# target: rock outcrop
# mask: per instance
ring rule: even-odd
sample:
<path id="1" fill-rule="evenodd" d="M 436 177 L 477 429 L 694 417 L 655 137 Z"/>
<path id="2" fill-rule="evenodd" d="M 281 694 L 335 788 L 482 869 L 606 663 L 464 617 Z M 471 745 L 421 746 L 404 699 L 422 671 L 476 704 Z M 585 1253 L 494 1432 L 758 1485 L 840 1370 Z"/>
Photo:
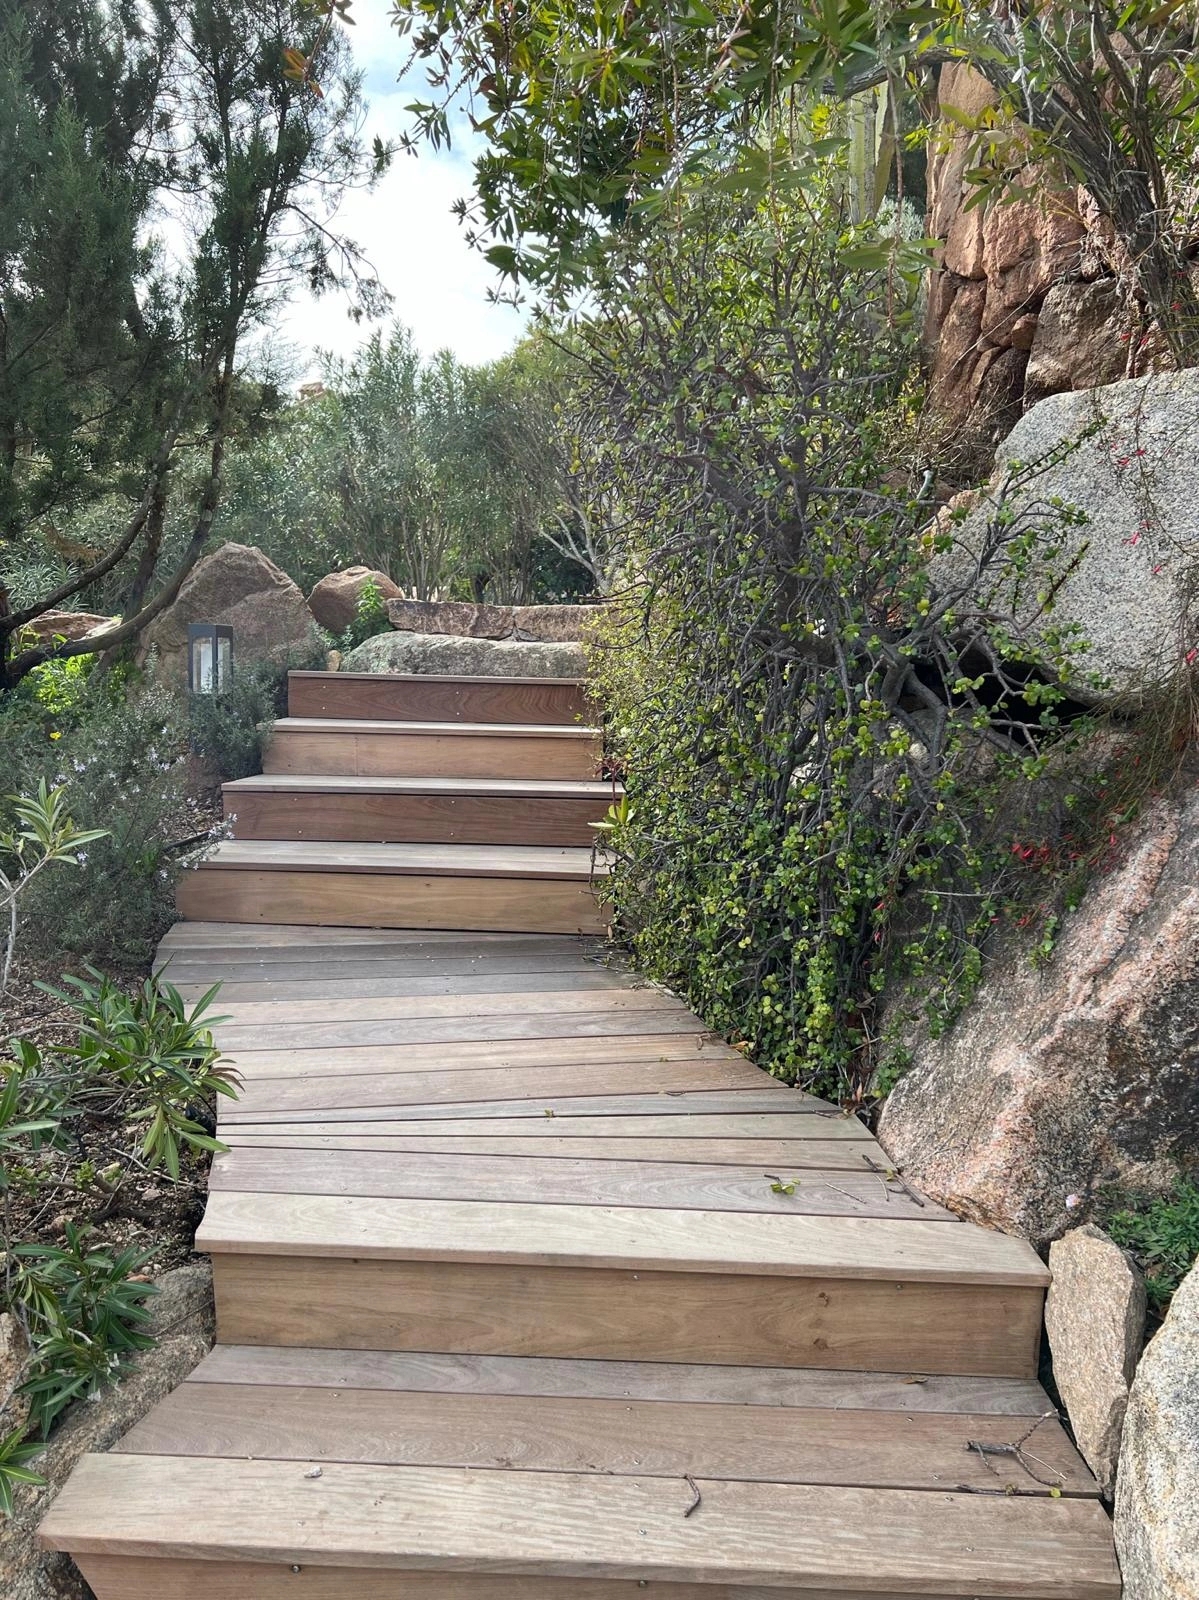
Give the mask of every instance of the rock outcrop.
<path id="1" fill-rule="evenodd" d="M 965 521 L 955 531 L 955 550 L 934 560 L 934 574 L 944 587 L 971 571 L 1012 462 L 1047 466 L 1006 499 L 1024 525 L 1044 525 L 1064 542 L 1064 552 L 1053 565 L 1062 578 L 1050 607 L 1025 583 L 1022 593 L 1000 587 L 997 603 L 1033 643 L 1065 625 L 1076 627 L 1087 648 L 1076 663 L 1081 674 L 1099 673 L 1110 687 L 1096 694 L 1079 681 L 1075 697 L 1133 703 L 1178 672 L 1199 645 L 1199 611 L 1194 594 L 1199 551 L 1199 368 L 1046 398 L 1025 414 L 1000 447 L 989 493 L 975 496 Z M 1086 515 L 1086 525 L 1064 529 L 1053 508 L 1060 502 Z"/>
<path id="2" fill-rule="evenodd" d="M 1148 1346 L 1133 1383 L 1125 1421 L 1116 1492 L 1115 1531 L 1126 1600 L 1195 1600 L 1199 1595 L 1199 1265 L 1191 1271 L 1175 1295 L 1164 1324 Z"/>
<path id="3" fill-rule="evenodd" d="M 57 610 L 51 610 L 42 614 L 26 625 L 21 632 L 21 640 L 27 644 L 31 636 L 38 643 L 64 639 L 72 642 L 102 632 L 116 625 L 119 619 L 107 615 Z M 98 647 L 103 642 L 98 640 Z"/>
<path id="4" fill-rule="evenodd" d="M 956 1023 L 938 1040 L 915 1023 L 907 1042 L 915 1063 L 890 1094 L 881 1115 L 880 1137 L 910 1180 L 963 1216 L 1045 1243 L 1085 1217 L 1093 1195 L 1104 1185 L 1166 1193 L 1172 1185 L 1177 1163 L 1199 1152 L 1199 788 L 1193 783 L 1178 796 L 1154 800 L 1132 828 L 1120 863 L 1093 883 L 1078 910 L 1067 916 L 1052 961 L 1036 969 L 1018 940 L 993 955 L 977 995 Z"/>
<path id="5" fill-rule="evenodd" d="M 566 605 L 498 606 L 456 601 L 395 600 L 387 606 L 391 623 L 396 630 L 422 634 L 496 640 L 512 639 L 553 643 L 577 643 L 586 639 L 600 613 L 599 607 Z"/>
<path id="6" fill-rule="evenodd" d="M 373 583 L 384 602 L 403 599 L 402 591 L 386 573 L 360 565 L 355 565 L 327 575 L 314 586 L 306 602 L 317 623 L 334 635 L 340 635 L 354 622 L 361 593 L 368 582 Z"/>
<path id="7" fill-rule="evenodd" d="M 297 585 L 258 549 L 230 542 L 201 560 L 183 584 L 175 602 L 153 621 L 141 638 L 140 655 L 144 660 L 152 650 L 157 652 L 156 675 L 174 688 L 187 686 L 187 629 L 191 622 L 214 622 L 232 627 L 234 664 L 248 665 L 268 661 L 278 665 L 307 664 L 323 658 L 325 647 L 314 619 Z"/>
<path id="8" fill-rule="evenodd" d="M 486 639 L 451 635 L 396 632 L 374 636 L 341 658 L 342 671 L 451 674 L 455 675 L 557 677 L 576 678 L 585 675 L 587 664 L 583 646 L 568 643 Z"/>
<path id="9" fill-rule="evenodd" d="M 1045 171 L 1031 167 L 1018 176 L 1019 197 L 978 206 L 968 176 L 972 135 L 966 125 L 995 106 L 995 93 L 984 78 L 964 63 L 942 66 L 938 94 L 943 113 L 939 136 L 929 147 L 927 232 L 941 244 L 930 288 L 925 335 L 931 361 L 931 403 L 957 426 L 998 438 L 1026 406 L 1045 395 L 1116 381 L 1127 373 L 1132 319 L 1114 269 L 1111 228 L 1085 190 L 1056 186 Z"/>
<path id="10" fill-rule="evenodd" d="M 0 1548 L 0 1594 L 7 1600 L 87 1600 L 91 1592 L 67 1555 L 39 1551 L 36 1545 L 36 1528 L 82 1454 L 109 1448 L 187 1376 L 211 1347 L 214 1335 L 210 1265 L 198 1263 L 174 1269 L 158 1280 L 159 1292 L 150 1303 L 151 1319 L 147 1329 L 158 1341 L 151 1349 L 135 1354 L 127 1375 L 92 1401 L 74 1406 L 53 1433 L 44 1451 L 29 1464 L 47 1481 L 43 1487 L 16 1487 L 14 1517 L 4 1525 Z"/>
<path id="11" fill-rule="evenodd" d="M 1080 1451 L 1106 1494 L 1113 1489 L 1128 1394 L 1143 1344 L 1147 1301 L 1144 1279 L 1135 1265 L 1103 1230 L 1089 1223 L 1071 1230 L 1050 1246 L 1049 1265 L 1054 1278 L 1046 1300 L 1046 1319 L 1055 1383 L 1065 1406 Z"/>

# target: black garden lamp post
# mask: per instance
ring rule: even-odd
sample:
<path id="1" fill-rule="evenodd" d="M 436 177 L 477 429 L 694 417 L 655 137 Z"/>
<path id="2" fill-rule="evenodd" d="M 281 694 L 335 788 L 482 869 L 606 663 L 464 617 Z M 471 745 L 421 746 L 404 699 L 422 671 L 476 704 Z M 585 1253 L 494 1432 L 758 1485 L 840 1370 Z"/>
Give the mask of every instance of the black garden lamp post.
<path id="1" fill-rule="evenodd" d="M 192 694 L 224 693 L 231 686 L 233 629 L 227 626 L 211 623 L 191 623 L 188 627 L 188 687 Z"/>

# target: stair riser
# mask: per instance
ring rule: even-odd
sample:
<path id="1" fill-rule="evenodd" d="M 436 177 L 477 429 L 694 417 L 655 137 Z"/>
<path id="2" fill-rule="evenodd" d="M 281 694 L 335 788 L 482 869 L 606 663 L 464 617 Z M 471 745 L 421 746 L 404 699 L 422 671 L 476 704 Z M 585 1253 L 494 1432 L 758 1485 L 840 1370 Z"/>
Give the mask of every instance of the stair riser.
<path id="1" fill-rule="evenodd" d="M 357 1260 L 214 1253 L 218 1337 L 224 1343 L 707 1363 L 1029 1378 L 1036 1370 L 1041 1324 L 1041 1293 L 1035 1289 L 983 1285 L 517 1266 L 491 1263 Z"/>
<path id="2" fill-rule="evenodd" d="M 343 872 L 301 872 L 288 870 L 224 869 L 203 865 L 180 880 L 176 897 L 179 914 L 190 921 L 575 934 L 600 934 L 607 924 L 589 884 L 571 880 L 401 875 Z"/>
<path id="3" fill-rule="evenodd" d="M 608 809 L 607 801 L 466 795 L 458 796 L 252 793 L 242 789 L 225 795 L 225 815 L 235 815 L 234 837 L 247 839 L 403 843 L 427 842 L 564 846 L 591 846 L 597 836 L 591 824 L 602 820 Z"/>
<path id="4" fill-rule="evenodd" d="M 296 717 L 320 717 L 363 720 L 450 721 L 572 726 L 593 714 L 583 687 L 575 682 L 489 679 L 476 681 L 435 678 L 374 678 L 343 674 L 292 674 L 289 679 L 289 715 Z"/>
<path id="5" fill-rule="evenodd" d="M 277 726 L 263 760 L 265 773 L 322 776 L 403 777 L 416 776 L 593 780 L 599 771 L 600 741 L 590 736 L 455 735 L 345 732 L 331 724 L 329 731 L 296 731 Z"/>
<path id="6" fill-rule="evenodd" d="M 153 1558 L 84 1555 L 77 1563 L 99 1600 L 261 1600 L 493 1600 L 934 1600 L 918 1592 L 895 1594 L 838 1589 L 741 1587 L 722 1584 L 637 1583 L 600 1579 L 463 1574 L 304 1565 Z M 1014 1600 L 997 1595 L 987 1600 Z"/>

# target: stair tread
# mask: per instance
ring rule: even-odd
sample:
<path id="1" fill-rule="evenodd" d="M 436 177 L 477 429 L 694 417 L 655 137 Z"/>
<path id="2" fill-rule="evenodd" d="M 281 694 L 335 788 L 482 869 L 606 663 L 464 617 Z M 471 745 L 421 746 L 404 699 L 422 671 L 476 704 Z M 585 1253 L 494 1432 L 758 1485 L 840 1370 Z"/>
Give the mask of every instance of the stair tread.
<path id="1" fill-rule="evenodd" d="M 572 1204 L 405 1199 L 355 1195 L 244 1193 L 220 1189 L 212 1194 L 195 1244 L 207 1252 L 410 1261 L 426 1260 L 554 1266 L 585 1266 L 649 1271 L 965 1284 L 1044 1288 L 1050 1275 L 1025 1242 L 973 1226 L 936 1221 L 783 1215 Z"/>
<path id="2" fill-rule="evenodd" d="M 970 1440 L 1001 1446 L 1026 1432 L 1028 1425 L 1005 1415 L 959 1409 L 918 1413 L 885 1406 L 838 1407 L 813 1392 L 802 1407 L 744 1405 L 730 1401 L 565 1392 L 537 1395 L 371 1385 L 303 1383 L 301 1370 L 290 1369 L 287 1383 L 273 1384 L 268 1367 L 247 1384 L 236 1379 L 184 1384 L 162 1400 L 115 1448 L 121 1453 L 184 1457 L 216 1457 L 583 1474 L 841 1485 L 872 1488 L 993 1488 L 994 1476 L 984 1454 L 967 1448 Z M 1036 1427 L 1036 1465 L 1013 1458 L 1005 1470 L 1015 1493 L 1096 1496 L 1099 1488 L 1055 1417 Z"/>
<path id="3" fill-rule="evenodd" d="M 488 739 L 535 738 L 592 742 L 601 738 L 601 729 L 591 726 L 550 724 L 474 723 L 459 721 L 414 721 L 293 717 L 281 717 L 272 724 L 272 732 L 391 735 L 402 737 L 422 736 L 471 737 Z"/>
<path id="4" fill-rule="evenodd" d="M 1118 1581 L 1107 1518 L 1094 1499 L 991 1496 L 925 1490 L 747 1482 L 729 1479 L 685 1478 L 329 1462 L 317 1477 L 305 1459 L 270 1460 L 118 1453 L 83 1458 L 40 1531 L 43 1544 L 76 1552 L 250 1560 L 399 1569 L 464 1571 L 569 1577 L 607 1575 L 627 1581 L 826 1585 L 858 1592 L 1054 1596 L 1061 1600 L 1116 1600 Z M 699 1515 L 684 1515 L 699 1491 Z"/>
<path id="5" fill-rule="evenodd" d="M 510 878 L 563 879 L 586 882 L 595 875 L 606 875 L 608 868 L 588 847 L 505 845 L 296 841 L 228 839 L 220 842 L 197 870 L 283 869 L 287 871 Z"/>
<path id="6" fill-rule="evenodd" d="M 224 793 L 236 796 L 240 792 L 408 795 L 490 796 L 517 798 L 558 798 L 588 800 L 612 800 L 624 793 L 620 785 L 605 781 L 557 779 L 518 779 L 469 777 L 261 774 L 228 782 L 222 786 Z"/>
<path id="7" fill-rule="evenodd" d="M 1033 1378 L 905 1374 L 796 1367 L 775 1367 L 450 1353 L 434 1351 L 341 1350 L 218 1344 L 188 1376 L 187 1384 L 220 1383 L 391 1390 L 506 1395 L 548 1395 L 790 1408 L 894 1410 L 905 1413 L 952 1412 L 1040 1418 L 1053 1408 L 1043 1387 Z"/>

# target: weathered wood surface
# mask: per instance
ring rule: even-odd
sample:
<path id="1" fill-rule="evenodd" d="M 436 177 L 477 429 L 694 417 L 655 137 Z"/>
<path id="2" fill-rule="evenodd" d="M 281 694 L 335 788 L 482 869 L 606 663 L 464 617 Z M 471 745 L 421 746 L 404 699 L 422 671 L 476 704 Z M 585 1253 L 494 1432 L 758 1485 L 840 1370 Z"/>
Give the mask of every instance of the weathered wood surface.
<path id="1" fill-rule="evenodd" d="M 1110 1533 L 1092 1481 L 1036 1382 L 1046 1269 L 1024 1242 L 964 1223 L 902 1182 L 861 1120 L 764 1075 L 671 994 L 640 981 L 605 944 L 584 828 L 608 806 L 613 788 L 594 781 L 600 744 L 575 683 L 292 675 L 292 718 L 277 725 L 265 776 L 227 789 L 240 832 L 180 889 L 184 920 L 162 940 L 156 966 L 192 1000 L 220 981 L 215 1036 L 241 1082 L 241 1098 L 218 1107 L 222 1139 L 198 1244 L 212 1252 L 220 1344 L 108 1457 L 86 1457 L 47 1517 L 44 1542 L 73 1550 L 101 1600 L 634 1600 L 1034 1600 L 1119 1600 Z"/>

